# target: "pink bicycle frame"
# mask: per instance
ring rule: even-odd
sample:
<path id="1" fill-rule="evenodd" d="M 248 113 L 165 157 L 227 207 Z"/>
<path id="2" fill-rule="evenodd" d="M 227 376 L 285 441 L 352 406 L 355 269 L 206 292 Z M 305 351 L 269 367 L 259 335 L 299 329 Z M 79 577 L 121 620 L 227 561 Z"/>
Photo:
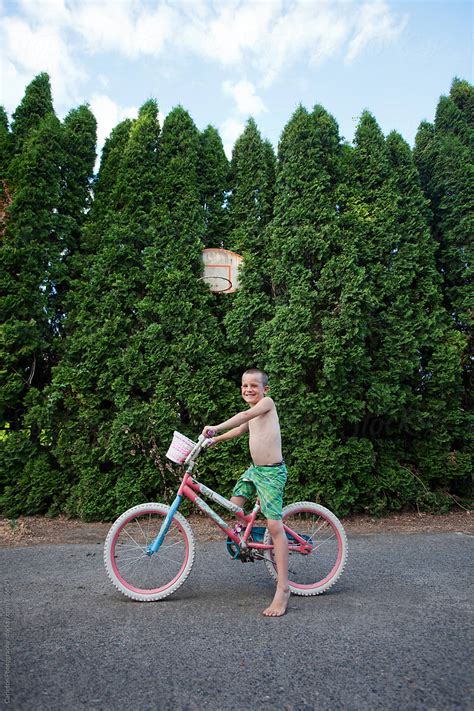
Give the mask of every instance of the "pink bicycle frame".
<path id="1" fill-rule="evenodd" d="M 249 549 L 271 550 L 274 545 L 248 540 L 260 509 L 258 498 L 251 513 L 247 515 L 243 509 L 195 479 L 190 475 L 195 463 L 193 457 L 198 455 L 204 445 L 205 439 L 200 437 L 198 443 L 188 457 L 186 461 L 187 467 L 185 471 L 175 500 L 171 506 L 158 535 L 152 543 L 147 548 L 148 555 L 153 555 L 161 546 L 172 519 L 184 496 L 194 503 L 200 510 L 211 518 L 214 522 L 238 547 L 244 543 Z M 242 534 L 237 532 L 226 523 L 217 512 L 198 495 L 203 494 L 231 512 L 246 526 Z M 285 532 L 290 535 L 289 550 L 297 550 L 301 553 L 310 553 L 313 547 L 303 538 L 284 524 Z"/>
<path id="2" fill-rule="evenodd" d="M 226 535 L 237 544 L 242 541 L 247 541 L 260 509 L 258 499 L 250 515 L 246 515 L 242 509 L 232 502 L 193 478 L 186 471 L 178 491 L 178 495 L 184 496 L 190 500 L 204 513 L 208 515 Z M 199 494 L 206 496 L 233 513 L 245 526 L 245 531 L 240 535 L 233 530 L 219 515 L 219 514 L 200 497 Z M 258 544 L 258 547 L 269 549 L 271 545 Z M 257 547 L 253 542 L 248 545 L 252 547 Z"/>

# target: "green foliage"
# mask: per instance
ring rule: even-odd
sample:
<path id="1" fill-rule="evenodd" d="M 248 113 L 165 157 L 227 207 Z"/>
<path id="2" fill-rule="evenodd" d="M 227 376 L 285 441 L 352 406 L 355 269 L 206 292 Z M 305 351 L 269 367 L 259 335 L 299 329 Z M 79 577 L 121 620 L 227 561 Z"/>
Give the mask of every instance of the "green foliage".
<path id="1" fill-rule="evenodd" d="M 9 129 L 9 124 L 7 115 L 3 106 L 0 106 L 0 180 L 4 180 L 6 175 L 11 157 L 12 147 L 11 135 Z"/>
<path id="2" fill-rule="evenodd" d="M 55 264 L 54 281 L 54 293 L 51 306 L 56 311 L 51 317 L 52 326 L 57 333 L 62 333 L 68 309 L 69 292 L 73 289 L 74 279 L 79 276 L 83 268 L 82 229 L 92 202 L 92 192 L 91 188 L 96 154 L 95 150 L 96 140 L 96 121 L 88 106 L 82 106 L 66 115 L 62 128 L 62 153 L 60 171 L 60 195 L 58 207 L 58 240 L 60 247 L 60 254 Z"/>
<path id="3" fill-rule="evenodd" d="M 95 150 L 97 125 L 95 118 L 88 106 L 84 105 L 69 112 L 63 123 L 63 160 L 61 166 L 61 195 L 60 210 L 63 220 L 62 236 L 64 241 L 64 248 L 68 250 L 69 254 L 79 248 L 80 232 L 92 203 L 91 185 L 96 154 Z"/>
<path id="4" fill-rule="evenodd" d="M 38 128 L 46 116 L 54 113 L 49 75 L 45 73 L 41 73 L 35 77 L 31 83 L 27 86 L 23 99 L 13 114 L 12 131 L 12 136 L 14 147 L 14 152 L 19 153 L 23 149 L 23 145 L 32 131 Z"/>
<path id="5" fill-rule="evenodd" d="M 271 322 L 263 326 L 258 336 L 263 351 L 267 344 L 267 366 L 277 384 L 279 396 L 284 398 L 289 428 L 288 435 L 294 442 L 303 423 L 313 421 L 313 403 L 318 381 L 317 372 L 320 367 L 321 322 L 318 306 L 318 280 L 329 256 L 330 244 L 328 237 L 335 242 L 336 218 L 335 167 L 339 150 L 337 127 L 329 115 L 321 117 L 319 107 L 311 114 L 300 106 L 284 130 L 279 146 L 274 217 L 269 226 L 273 275 L 276 293 L 276 306 L 275 315 Z M 329 147 L 322 160 L 322 146 L 326 142 Z"/>
<path id="6" fill-rule="evenodd" d="M 263 140 L 254 121 L 250 119 L 243 133 L 235 144 L 231 164 L 231 193 L 229 201 L 229 219 L 231 226 L 228 243 L 230 248 L 243 256 L 244 263 L 239 272 L 240 289 L 232 298 L 231 306 L 224 319 L 229 344 L 237 358 L 229 356 L 230 362 L 235 365 L 235 378 L 240 377 L 242 366 L 262 365 L 262 360 L 255 343 L 255 335 L 260 324 L 270 318 L 273 313 L 267 225 L 272 217 L 275 179 L 275 158 L 272 147 Z"/>
<path id="7" fill-rule="evenodd" d="M 133 124 L 132 120 L 126 119 L 115 127 L 105 142 L 102 153 L 99 171 L 93 182 L 93 193 L 94 197 L 89 215 L 90 219 L 85 224 L 81 232 L 81 242 L 82 250 L 87 254 L 94 254 L 100 246 L 103 233 L 107 230 L 110 219 L 116 212 L 115 200 L 117 196 L 117 192 L 115 188 L 119 173 L 119 169 L 128 140 L 131 128 Z"/>
<path id="8" fill-rule="evenodd" d="M 209 125 L 200 135 L 200 148 L 198 164 L 198 177 L 200 188 L 200 203 L 204 211 L 205 231 L 203 240 L 206 247 L 217 247 L 224 246 L 227 242 L 227 235 L 229 228 L 229 214 L 226 208 L 226 195 L 229 189 L 229 164 L 223 148 L 222 141 L 217 130 Z"/>
<path id="9" fill-rule="evenodd" d="M 60 163 L 61 149 L 60 124 L 54 115 L 49 114 L 25 142 L 23 151 L 15 157 L 12 164 L 15 175 L 15 191 L 10 208 L 6 231 L 1 249 L 2 271 L 2 296 L 0 300 L 0 320 L 2 324 L 2 335 L 0 345 L 3 368 L 0 377 L 1 418 L 3 422 L 10 422 L 14 428 L 21 427 L 24 414 L 23 400 L 30 387 L 42 387 L 49 379 L 53 334 L 50 319 L 54 294 L 54 273 L 60 250 L 58 242 L 58 208 L 60 188 Z"/>
<path id="10" fill-rule="evenodd" d="M 179 106 L 168 115 L 164 123 L 158 159 L 157 218 L 157 239 L 145 252 L 146 292 L 139 306 L 141 315 L 146 324 L 143 343 L 145 350 L 144 356 L 153 372 L 153 393 L 150 404 L 157 423 L 157 434 L 162 447 L 169 438 L 170 430 L 180 427 L 194 436 L 206 421 L 215 419 L 224 402 L 228 402 L 230 389 L 225 380 L 225 363 L 221 357 L 223 346 L 222 333 L 210 309 L 211 295 L 206 285 L 199 280 L 202 273 L 201 255 L 205 225 L 203 210 L 200 203 L 198 164 L 200 149 L 199 134 L 187 112 Z"/>
<path id="11" fill-rule="evenodd" d="M 36 447 L 32 441 L 27 430 L 13 432 L 0 442 L 0 471 L 2 471 L 2 493 L 0 497 L 0 509 L 7 517 L 15 517 L 21 514 L 58 514 L 62 509 L 65 497 L 64 479 L 62 474 L 58 470 L 48 450 Z"/>
<path id="12" fill-rule="evenodd" d="M 474 128 L 474 95 L 473 86 L 467 81 L 455 77 L 452 83 L 450 91 L 450 98 L 462 114 L 467 127 Z"/>
<path id="13" fill-rule="evenodd" d="M 204 425 L 222 421 L 243 408 L 239 390 L 241 372 L 252 364 L 267 368 L 282 427 L 284 455 L 290 470 L 285 500 L 318 500 L 340 514 L 361 511 L 378 514 L 407 507 L 446 511 L 458 495 L 467 502 L 472 488 L 468 426 L 469 386 L 472 382 L 469 301 L 472 219 L 473 89 L 468 82 L 455 78 L 449 96 L 440 99 L 434 124 L 421 124 L 414 153 L 396 131 L 385 138 L 371 113 L 362 114 L 353 146 L 342 144 L 335 119 L 322 107 L 297 109 L 282 134 L 277 156 L 251 119 L 237 141 L 229 167 L 218 132 L 210 126 L 200 133 L 182 106 L 171 111 L 160 129 L 156 101 L 146 101 L 137 118 L 119 123 L 105 143 L 98 175 L 94 178 L 96 120 L 86 105 L 71 111 L 62 124 L 54 116 L 48 75 L 42 73 L 30 84 L 9 128 L 6 112 L 0 110 L 1 228 L 2 232 L 0 380 L 3 432 L 0 442 L 0 509 L 5 515 L 66 513 L 89 520 L 110 519 L 142 500 L 172 500 L 180 470 L 164 457 L 175 429 L 195 439 Z M 247 437 L 211 449 L 199 463 L 198 477 L 227 496 L 248 461 Z M 213 296 L 201 279 L 203 246 L 222 246 L 244 255 L 240 290 L 234 295 Z"/>
<path id="14" fill-rule="evenodd" d="M 416 163 L 419 169 L 423 189 L 430 202 L 431 212 L 431 232 L 437 246 L 436 253 L 437 268 L 442 277 L 442 291 L 445 308 L 462 337 L 464 344 L 461 360 L 464 389 L 463 406 L 465 412 L 472 412 L 472 400 L 473 364 L 472 276 L 474 217 L 474 199 L 472 187 L 474 183 L 474 130 L 473 125 L 474 87 L 466 81 L 454 79 L 449 97 L 441 97 L 436 113 L 434 125 L 421 123 L 416 139 L 414 154 Z"/>

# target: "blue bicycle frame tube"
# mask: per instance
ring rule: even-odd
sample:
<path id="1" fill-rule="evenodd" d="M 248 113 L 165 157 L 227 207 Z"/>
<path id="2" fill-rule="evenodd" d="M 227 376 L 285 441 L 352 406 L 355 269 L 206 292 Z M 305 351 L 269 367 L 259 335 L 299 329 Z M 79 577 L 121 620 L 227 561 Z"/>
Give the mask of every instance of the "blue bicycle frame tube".
<path id="1" fill-rule="evenodd" d="M 159 532 L 157 536 L 152 543 L 148 546 L 146 550 L 147 554 L 151 556 L 158 551 L 171 524 L 172 519 L 178 508 L 183 498 L 179 493 L 176 498 L 170 507 L 170 509 L 164 520 L 162 524 Z"/>

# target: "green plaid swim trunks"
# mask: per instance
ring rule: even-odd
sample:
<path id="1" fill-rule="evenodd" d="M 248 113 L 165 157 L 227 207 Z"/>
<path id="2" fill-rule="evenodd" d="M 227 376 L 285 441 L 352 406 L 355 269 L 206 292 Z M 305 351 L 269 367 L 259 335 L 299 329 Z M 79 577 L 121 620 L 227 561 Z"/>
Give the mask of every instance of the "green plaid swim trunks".
<path id="1" fill-rule="evenodd" d="M 238 480 L 233 491 L 233 496 L 242 496 L 250 500 L 256 494 L 258 497 L 262 513 L 267 519 L 278 520 L 282 519 L 283 494 L 287 477 L 287 469 L 283 462 L 277 465 L 265 466 L 258 466 L 254 465 L 250 466 Z"/>

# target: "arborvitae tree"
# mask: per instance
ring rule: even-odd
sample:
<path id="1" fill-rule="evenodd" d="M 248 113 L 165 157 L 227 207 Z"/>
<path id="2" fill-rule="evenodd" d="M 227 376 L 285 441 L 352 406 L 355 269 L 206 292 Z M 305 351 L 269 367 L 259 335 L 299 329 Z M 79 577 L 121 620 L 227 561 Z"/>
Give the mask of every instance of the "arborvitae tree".
<path id="1" fill-rule="evenodd" d="M 157 240 L 145 253 L 147 292 L 139 307 L 142 319 L 148 324 L 144 332 L 145 357 L 153 383 L 150 404 L 152 412 L 151 425 L 159 452 L 165 452 L 174 428 L 195 438 L 205 423 L 222 420 L 238 403 L 235 385 L 226 379 L 228 364 L 224 356 L 223 339 L 211 307 L 213 296 L 202 279 L 202 254 L 205 220 L 200 200 L 199 164 L 200 148 L 199 134 L 190 116 L 181 106 L 169 113 L 164 123 L 158 160 L 159 175 L 156 216 Z M 214 469 L 230 455 L 228 449 L 208 455 L 209 467 Z M 140 439 L 142 443 L 150 433 L 142 432 Z M 227 468 L 226 475 L 232 480 L 233 473 Z"/>
<path id="2" fill-rule="evenodd" d="M 103 231 L 97 253 L 89 255 L 81 282 L 76 280 L 67 323 L 67 337 L 64 354 L 55 372 L 49 395 L 51 428 L 57 434 L 53 450 L 67 477 L 64 506 L 71 512 L 87 517 L 109 516 L 116 512 L 115 489 L 118 478 L 128 464 L 121 459 L 122 445 L 131 449 L 125 436 L 119 452 L 113 433 L 117 419 L 128 414 L 129 389 L 134 386 L 132 373 L 138 364 L 127 361 L 125 353 L 139 326 L 137 303 L 145 288 L 142 261 L 143 249 L 154 239 L 149 211 L 153 206 L 159 129 L 156 104 L 149 101 L 141 110 L 138 118 L 131 127 L 112 190 L 115 194 L 109 203 L 115 205 L 115 211 L 108 210 L 108 229 L 104 229 L 103 214 L 98 210 L 98 229 Z M 94 230 L 93 215 L 87 231 L 91 234 Z"/>
<path id="3" fill-rule="evenodd" d="M 469 408 L 472 383 L 472 311 L 471 306 L 474 217 L 474 199 L 472 187 L 474 183 L 474 131 L 472 127 L 472 107 L 474 100 L 474 88 L 466 82 L 454 80 L 450 97 L 442 97 L 438 106 L 434 126 L 422 122 L 417 135 L 414 156 L 419 170 L 424 191 L 429 200 L 432 213 L 431 226 L 433 236 L 438 245 L 436 255 L 438 268 L 443 278 L 443 294 L 445 306 L 457 327 L 464 335 L 466 345 L 463 357 L 463 373 L 465 385 L 465 407 Z"/>
<path id="4" fill-rule="evenodd" d="M 55 116 L 51 115 L 45 118 L 39 128 L 30 136 L 21 155 L 15 159 L 16 187 L 9 213 L 8 226 L 2 247 L 3 275 L 4 279 L 2 319 L 8 336 L 6 340 L 7 351 L 4 362 L 6 366 L 3 395 L 7 404 L 9 422 L 21 422 L 21 404 L 26 387 L 43 379 L 41 364 L 45 362 L 46 343 L 49 339 L 48 307 L 52 287 L 50 275 L 52 266 L 58 257 L 57 220 L 57 207 L 59 202 L 61 141 L 60 125 Z"/>
<path id="5" fill-rule="evenodd" d="M 360 438 L 373 448 L 373 469 L 371 475 L 355 478 L 358 505 L 374 511 L 401 507 L 405 501 L 421 502 L 429 486 L 426 482 L 441 483 L 439 473 L 446 463 L 459 418 L 459 397 L 456 370 L 459 354 L 459 341 L 450 327 L 440 298 L 439 281 L 434 262 L 434 251 L 427 225 L 427 212 L 408 146 L 394 133 L 386 144 L 374 118 L 365 112 L 357 129 L 350 183 L 342 190 L 341 209 L 341 227 L 355 247 L 354 255 L 364 275 L 359 292 L 353 295 L 358 331 L 364 338 L 357 341 L 363 355 L 363 365 L 353 373 L 362 415 L 347 432 Z M 431 440 L 431 451 L 436 454 L 430 462 L 418 445 Z M 438 402 L 443 402 L 445 413 L 441 418 Z M 347 422 L 353 421 L 354 410 Z"/>
<path id="6" fill-rule="evenodd" d="M 227 387 L 224 382 L 225 365 L 220 357 L 221 339 L 215 320 L 209 317 L 209 305 L 213 298 L 206 285 L 199 279 L 202 275 L 202 253 L 205 222 L 200 200 L 199 167 L 199 134 L 187 111 L 179 106 L 169 114 L 164 123 L 158 164 L 159 170 L 158 195 L 159 238 L 147 257 L 149 294 L 154 307 L 159 313 L 158 321 L 164 333 L 167 346 L 162 355 L 164 369 L 160 377 L 161 387 L 169 392 L 170 385 L 174 391 L 173 400 L 181 404 L 179 408 L 181 421 L 194 433 L 204 418 L 215 417 L 227 395 Z M 219 395 L 220 387 L 224 392 Z"/>
<path id="7" fill-rule="evenodd" d="M 259 329 L 258 340 L 267 351 L 265 364 L 271 376 L 271 391 L 278 404 L 284 439 L 284 449 L 290 472 L 287 494 L 289 498 L 297 497 L 319 498 L 339 509 L 348 508 L 355 497 L 348 469 L 347 459 L 357 472 L 370 468 L 370 453 L 362 452 L 356 443 L 345 448 L 341 446 L 341 420 L 348 416 L 354 394 L 347 389 L 354 371 L 351 367 L 357 355 L 357 343 L 352 343 L 348 332 L 351 306 L 341 299 L 341 273 L 348 272 L 352 262 L 342 253 L 338 216 L 337 190 L 341 167 L 341 150 L 337 123 L 318 105 L 311 114 L 300 106 L 284 130 L 279 146 L 274 217 L 269 227 L 276 297 L 276 314 L 269 324 Z M 336 323 L 340 326 L 326 336 L 323 328 Z"/>
<path id="8" fill-rule="evenodd" d="M 7 115 L 3 107 L 0 106 L 0 239 L 4 234 L 6 226 L 7 210 L 11 202 L 11 190 L 7 178 L 8 167 L 11 159 L 11 135 L 9 131 L 9 124 Z"/>
<path id="9" fill-rule="evenodd" d="M 461 112 L 467 125 L 471 128 L 474 128 L 474 93 L 473 86 L 468 81 L 457 78 L 455 78 L 452 83 L 450 93 L 450 98 Z"/>
<path id="10" fill-rule="evenodd" d="M 229 187 L 229 164 L 223 148 L 222 141 L 217 130 L 209 125 L 200 135 L 200 147 L 198 169 L 198 176 L 200 187 L 200 201 L 204 211 L 205 229 L 203 240 L 206 247 L 216 247 L 225 246 L 228 238 L 229 224 L 228 210 L 226 208 L 226 197 Z"/>
<path id="11" fill-rule="evenodd" d="M 91 187 L 95 160 L 96 130 L 97 125 L 95 118 L 87 106 L 82 106 L 71 111 L 63 122 L 62 138 L 63 152 L 61 164 L 61 190 L 58 208 L 58 236 L 61 246 L 61 255 L 56 266 L 55 289 L 54 299 L 55 307 L 54 325 L 57 333 L 61 333 L 64 319 L 67 311 L 68 291 L 81 269 L 81 238 L 83 226 L 92 202 Z"/>
<path id="12" fill-rule="evenodd" d="M 441 97 L 437 109 L 434 127 L 422 122 L 416 139 L 415 158 L 421 176 L 423 188 L 431 204 L 433 236 L 439 244 L 437 255 L 438 267 L 444 279 L 444 294 L 446 306 L 461 330 L 465 330 L 469 321 L 469 288 L 471 283 L 472 243 L 470 239 L 474 225 L 474 199 L 471 194 L 474 177 L 474 136 L 472 110 L 474 102 L 474 88 L 466 82 L 454 79 L 450 97 Z"/>
<path id="13" fill-rule="evenodd" d="M 367 111 L 363 113 L 356 132 L 355 145 L 340 194 L 340 224 L 346 251 L 354 259 L 353 278 L 344 280 L 340 302 L 350 304 L 350 320 L 346 350 L 352 362 L 346 386 L 351 396 L 350 407 L 345 409 L 342 432 L 348 443 L 357 440 L 365 453 L 369 469 L 349 472 L 352 477 L 352 496 L 357 505 L 374 512 L 397 506 L 397 491 L 414 491 L 412 478 L 403 468 L 405 454 L 398 435 L 401 430 L 411 428 L 412 409 L 418 396 L 410 385 L 418 366 L 418 341 L 416 335 L 417 316 L 408 290 L 419 269 L 417 258 L 403 242 L 417 241 L 421 224 L 415 225 L 414 235 L 404 234 L 399 225 L 408 219 L 398 213 L 399 192 L 393 177 L 385 140 L 375 120 Z M 346 353 L 342 350 L 337 360 L 346 359 Z M 423 204 L 421 200 L 421 223 L 423 219 Z"/>
<path id="14" fill-rule="evenodd" d="M 11 157 L 11 135 L 9 129 L 9 124 L 8 117 L 3 106 L 0 106 L 0 179 L 3 183 L 5 180 L 8 167 Z"/>
<path id="15" fill-rule="evenodd" d="M 120 199 L 115 188 L 119 173 L 120 167 L 133 123 L 132 119 L 125 119 L 114 128 L 105 142 L 101 157 L 99 172 L 93 183 L 93 201 L 90 212 L 89 218 L 86 222 L 82 231 L 81 242 L 82 251 L 94 255 L 100 246 L 103 235 L 117 211 L 116 199 Z"/>
<path id="16" fill-rule="evenodd" d="M 262 139 L 254 120 L 250 118 L 244 131 L 235 144 L 231 164 L 231 191 L 229 201 L 229 214 L 231 229 L 229 237 L 229 248 L 242 255 L 244 262 L 239 274 L 240 290 L 231 299 L 225 321 L 229 343 L 236 356 L 234 360 L 235 374 L 260 360 L 255 341 L 255 334 L 259 324 L 266 321 L 273 315 L 272 300 L 272 287 L 270 273 L 268 236 L 266 228 L 272 216 L 274 194 L 275 158 L 271 145 Z"/>
<path id="17" fill-rule="evenodd" d="M 390 359 L 390 370 L 398 375 L 400 386 L 400 438 L 391 430 L 391 443 L 384 442 L 385 451 L 391 448 L 391 456 L 425 481 L 420 487 L 420 478 L 412 480 L 412 492 L 399 484 L 399 494 L 393 501 L 399 506 L 408 501 L 428 506 L 432 503 L 447 507 L 451 504 L 444 494 L 451 492 L 453 480 L 465 480 L 470 471 L 469 457 L 459 451 L 466 423 L 462 405 L 462 387 L 460 367 L 464 340 L 456 329 L 444 307 L 441 288 L 442 280 L 436 268 L 436 247 L 429 230 L 429 214 L 410 149 L 400 135 L 394 132 L 387 138 L 387 149 L 397 201 L 398 244 L 394 250 L 389 272 L 394 296 L 385 308 L 387 331 L 392 330 L 392 336 L 385 339 L 384 348 Z M 400 459 L 403 449 L 405 460 Z"/>
<path id="18" fill-rule="evenodd" d="M 3 425 L 7 425 L 11 433 L 2 443 L 5 458 L 2 467 L 6 489 L 4 501 L 5 508 L 13 510 L 17 504 L 25 511 L 33 512 L 38 510 L 38 491 L 52 491 L 56 486 L 46 455 L 38 455 L 43 445 L 38 428 L 26 422 L 28 404 L 49 380 L 52 354 L 51 299 L 54 294 L 54 274 L 60 251 L 58 236 L 58 208 L 60 192 L 61 130 L 58 119 L 50 112 L 24 141 L 22 152 L 17 154 L 11 165 L 11 171 L 15 176 L 15 191 L 8 212 L 7 226 L 1 249 L 2 271 L 2 295 L 0 305 L 0 320 L 2 324 L 1 359 L 3 367 L 0 379 L 1 417 Z"/>
<path id="19" fill-rule="evenodd" d="M 276 314 L 270 325 L 259 330 L 259 339 L 269 344 L 267 366 L 273 381 L 272 391 L 279 405 L 290 472 L 288 495 L 320 499 L 342 513 L 354 506 L 374 511 L 401 507 L 406 500 L 432 505 L 426 494 L 430 484 L 447 489 L 449 476 L 439 476 L 452 451 L 460 414 L 456 368 L 460 342 L 450 327 L 441 303 L 433 246 L 426 222 L 427 212 L 409 149 L 399 136 L 391 136 L 388 147 L 372 115 L 364 113 L 357 131 L 354 150 L 341 150 L 335 123 L 319 106 L 312 115 L 299 108 L 282 136 L 279 153 L 275 215 L 271 225 L 275 255 Z M 432 459 L 421 445 L 431 438 L 443 443 L 432 447 Z M 456 465 L 456 475 L 465 473 L 466 460 L 460 457 Z"/>
<path id="20" fill-rule="evenodd" d="M 20 152 L 25 141 L 33 129 L 37 128 L 46 116 L 54 113 L 50 82 L 49 77 L 47 73 L 41 73 L 35 77 L 31 83 L 27 86 L 24 96 L 20 104 L 13 114 L 12 131 L 12 135 L 15 153 Z"/>
<path id="21" fill-rule="evenodd" d="M 268 141 L 262 140 L 260 133 L 254 120 L 250 118 L 243 133 L 236 142 L 233 152 L 231 164 L 231 193 L 229 199 L 229 207 L 232 232 L 230 239 L 232 249 L 242 252 L 246 250 L 258 252 L 261 248 L 263 229 L 268 223 L 272 216 L 274 193 L 274 166 L 275 160 L 271 146 Z"/>
<path id="22" fill-rule="evenodd" d="M 81 230 L 92 202 L 91 184 L 96 156 L 96 140 L 97 122 L 89 107 L 84 105 L 69 112 L 64 121 L 63 128 L 63 136 L 64 156 L 61 168 L 62 187 L 61 192 L 60 213 L 62 217 L 64 247 L 70 255 L 79 249 Z"/>
<path id="23" fill-rule="evenodd" d="M 207 308 L 211 295 L 199 278 L 202 272 L 200 236 L 204 228 L 197 175 L 199 135 L 187 113 L 180 108 L 170 114 L 161 139 L 155 102 L 147 102 L 132 126 L 110 197 L 116 213 L 109 210 L 109 228 L 103 232 L 97 255 L 91 255 L 82 286 L 76 285 L 76 298 L 70 312 L 65 354 L 55 372 L 50 397 L 53 430 L 59 433 L 53 449 L 69 481 L 67 501 L 61 505 L 69 511 L 90 518 L 108 517 L 145 498 L 167 497 L 170 468 L 163 458 L 175 428 L 195 436 L 206 420 L 215 419 L 218 406 L 228 395 L 219 331 Z M 99 228 L 103 228 L 103 213 L 99 213 Z"/>

